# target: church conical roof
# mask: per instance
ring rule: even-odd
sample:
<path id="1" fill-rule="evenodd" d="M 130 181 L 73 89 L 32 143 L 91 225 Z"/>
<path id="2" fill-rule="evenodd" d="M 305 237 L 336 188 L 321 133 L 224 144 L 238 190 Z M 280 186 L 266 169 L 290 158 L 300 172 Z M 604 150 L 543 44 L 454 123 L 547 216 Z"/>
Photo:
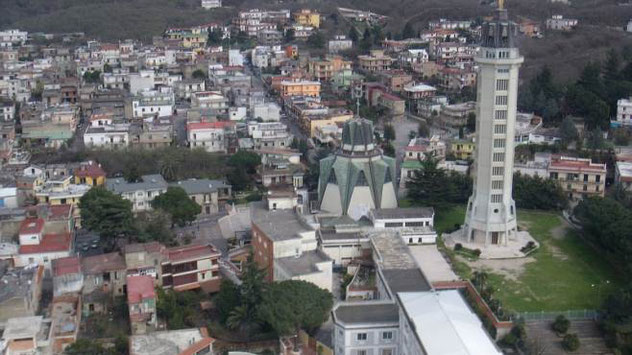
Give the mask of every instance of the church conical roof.
<path id="1" fill-rule="evenodd" d="M 373 125 L 371 121 L 358 117 L 357 117 L 345 122 L 342 135 L 343 151 L 348 152 L 360 153 L 363 152 L 371 152 L 375 149 L 373 133 Z"/>

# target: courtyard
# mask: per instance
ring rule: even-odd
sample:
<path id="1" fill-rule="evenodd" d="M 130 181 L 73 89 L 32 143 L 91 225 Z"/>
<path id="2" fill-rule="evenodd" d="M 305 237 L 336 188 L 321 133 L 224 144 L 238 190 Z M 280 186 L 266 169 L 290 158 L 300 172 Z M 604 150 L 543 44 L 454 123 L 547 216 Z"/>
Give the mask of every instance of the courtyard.
<path id="1" fill-rule="evenodd" d="M 528 229 L 531 234 L 542 246 L 526 258 L 502 260 L 468 260 L 455 254 L 454 270 L 461 276 L 467 279 L 472 271 L 486 271 L 489 275 L 489 281 L 495 290 L 495 296 L 502 301 L 505 308 L 518 312 L 562 311 L 567 310 L 597 309 L 608 294 L 622 284 L 621 278 L 610 264 L 594 249 L 581 239 L 578 232 L 574 230 L 556 213 L 533 211 L 518 211 L 519 226 L 524 229 Z M 459 206 L 437 215 L 436 228 L 440 231 L 450 230 L 457 223 L 462 223 L 464 215 L 464 208 Z"/>

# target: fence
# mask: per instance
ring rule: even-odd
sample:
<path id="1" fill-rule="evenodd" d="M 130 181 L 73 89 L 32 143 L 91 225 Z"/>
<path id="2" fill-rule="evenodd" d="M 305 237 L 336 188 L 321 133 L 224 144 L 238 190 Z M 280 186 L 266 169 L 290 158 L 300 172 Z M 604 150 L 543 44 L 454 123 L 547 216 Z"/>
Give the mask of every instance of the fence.
<path id="1" fill-rule="evenodd" d="M 595 320 L 599 318 L 600 313 L 596 310 L 568 310 L 570 311 L 532 312 L 523 312 L 517 313 L 516 318 L 520 318 L 526 321 L 539 321 L 544 320 L 553 321 L 556 317 L 560 315 L 564 315 L 567 319 L 572 320 Z"/>

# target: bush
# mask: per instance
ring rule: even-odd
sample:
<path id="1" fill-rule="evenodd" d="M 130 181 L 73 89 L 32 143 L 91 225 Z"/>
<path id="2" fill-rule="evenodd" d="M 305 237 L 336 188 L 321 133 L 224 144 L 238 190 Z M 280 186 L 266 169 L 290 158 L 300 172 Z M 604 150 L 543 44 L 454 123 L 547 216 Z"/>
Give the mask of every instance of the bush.
<path id="1" fill-rule="evenodd" d="M 473 252 L 473 253 L 476 257 L 480 257 L 480 256 L 482 252 L 480 249 L 475 249 Z"/>
<path id="2" fill-rule="evenodd" d="M 563 339 L 562 344 L 562 346 L 566 351 L 571 352 L 576 351 L 580 346 L 580 342 L 578 336 L 575 334 L 566 334 Z"/>
<path id="3" fill-rule="evenodd" d="M 570 326 L 570 321 L 563 315 L 558 315 L 552 325 L 552 329 L 559 334 L 566 334 Z"/>
<path id="4" fill-rule="evenodd" d="M 458 251 L 462 249 L 463 247 L 461 243 L 456 243 L 454 247 L 454 251 Z"/>

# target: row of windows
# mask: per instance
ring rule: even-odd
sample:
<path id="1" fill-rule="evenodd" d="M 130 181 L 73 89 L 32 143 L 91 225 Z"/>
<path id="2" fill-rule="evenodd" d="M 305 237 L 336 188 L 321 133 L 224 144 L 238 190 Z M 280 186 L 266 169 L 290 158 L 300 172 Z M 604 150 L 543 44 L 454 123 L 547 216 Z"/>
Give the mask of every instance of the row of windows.
<path id="1" fill-rule="evenodd" d="M 505 158 L 505 153 L 493 153 L 493 161 L 496 162 L 504 162 Z"/>
<path id="2" fill-rule="evenodd" d="M 505 139 L 494 139 L 494 148 L 505 148 L 505 143 L 506 145 Z"/>
<path id="3" fill-rule="evenodd" d="M 497 105 L 507 105 L 508 100 L 506 95 L 497 95 L 495 99 L 496 106 Z"/>
<path id="4" fill-rule="evenodd" d="M 503 176 L 504 174 L 504 167 L 493 167 L 492 170 L 492 175 L 495 176 Z"/>
<path id="5" fill-rule="evenodd" d="M 498 120 L 506 120 L 507 118 L 507 110 L 496 110 L 495 112 L 495 116 L 494 118 Z"/>
<path id="6" fill-rule="evenodd" d="M 503 187 L 503 180 L 493 180 L 492 183 L 492 189 L 502 189 Z"/>
<path id="7" fill-rule="evenodd" d="M 491 202 L 494 203 L 501 203 L 503 195 L 501 194 L 492 194 L 491 197 Z"/>
<path id="8" fill-rule="evenodd" d="M 509 80 L 507 79 L 498 79 L 496 82 L 496 90 L 501 90 L 505 91 L 508 90 L 508 86 Z"/>
<path id="9" fill-rule="evenodd" d="M 502 124 L 499 124 L 494 126 L 494 133 L 497 134 L 505 134 L 506 132 L 506 125 Z"/>
<path id="10" fill-rule="evenodd" d="M 385 340 L 392 340 L 393 338 L 393 333 L 392 331 L 388 331 L 386 332 L 382 332 L 382 339 Z M 360 341 L 366 341 L 368 336 L 367 333 L 357 333 L 357 340 Z"/>

